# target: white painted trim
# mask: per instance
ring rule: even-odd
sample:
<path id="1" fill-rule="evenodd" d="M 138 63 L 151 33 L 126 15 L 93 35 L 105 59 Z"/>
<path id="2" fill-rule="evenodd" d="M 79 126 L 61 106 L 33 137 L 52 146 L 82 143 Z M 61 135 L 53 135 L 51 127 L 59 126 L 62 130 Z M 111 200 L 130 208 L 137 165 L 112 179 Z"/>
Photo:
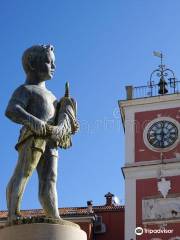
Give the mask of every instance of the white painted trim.
<path id="1" fill-rule="evenodd" d="M 126 178 L 139 179 L 144 179 L 155 178 L 159 178 L 161 174 L 161 177 L 180 176 L 180 162 L 173 162 L 175 163 L 170 163 L 149 165 L 129 167 L 125 167 L 123 168 L 123 172 L 125 176 L 125 180 Z"/>
<path id="2" fill-rule="evenodd" d="M 167 102 L 173 101 L 180 100 L 180 93 L 176 93 L 178 94 L 174 94 L 159 96 L 143 98 L 128 100 L 119 100 L 119 103 L 120 107 L 124 107 L 136 105 L 145 105 L 154 103 Z"/>
<path id="3" fill-rule="evenodd" d="M 134 112 L 127 108 L 125 113 L 126 117 L 125 126 L 125 155 L 126 163 L 134 163 L 135 159 L 135 126 L 135 121 L 134 116 L 135 118 Z"/>
<path id="4" fill-rule="evenodd" d="M 137 180 L 128 178 L 126 179 L 125 180 L 125 217 L 125 240 L 136 239 L 135 231 L 136 225 L 136 181 Z"/>
<path id="5" fill-rule="evenodd" d="M 146 103 L 145 101 L 141 104 L 133 104 L 129 105 L 125 103 L 125 104 L 120 103 L 120 107 L 124 113 L 125 118 L 125 122 L 127 118 L 126 116 L 126 112 L 128 108 L 130 112 L 131 110 L 134 114 L 138 112 L 152 111 L 157 110 L 170 109 L 174 108 L 178 108 L 180 104 L 180 96 L 179 94 L 179 99 L 176 99 L 174 102 L 173 100 L 169 101 L 165 101 L 151 102 L 151 101 Z M 179 118 L 180 116 L 180 109 L 179 111 Z M 131 118 L 130 120 L 132 120 Z"/>
<path id="6" fill-rule="evenodd" d="M 157 164 L 166 163 L 171 163 L 180 162 L 180 156 L 176 157 L 178 158 L 165 159 L 161 160 L 160 159 L 156 160 L 152 160 L 146 161 L 135 162 L 131 164 L 127 163 L 129 164 L 125 164 L 125 167 L 131 167 L 144 166 Z"/>

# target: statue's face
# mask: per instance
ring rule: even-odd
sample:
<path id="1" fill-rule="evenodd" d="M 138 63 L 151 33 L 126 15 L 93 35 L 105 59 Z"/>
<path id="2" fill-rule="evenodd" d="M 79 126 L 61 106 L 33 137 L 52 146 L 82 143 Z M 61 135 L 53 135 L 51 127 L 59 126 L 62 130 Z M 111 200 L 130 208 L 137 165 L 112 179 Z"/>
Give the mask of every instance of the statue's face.
<path id="1" fill-rule="evenodd" d="M 45 56 L 44 56 L 42 60 L 39 64 L 38 70 L 38 74 L 42 81 L 43 80 L 47 80 L 52 78 L 55 70 L 55 56 L 53 51 L 48 52 Z"/>

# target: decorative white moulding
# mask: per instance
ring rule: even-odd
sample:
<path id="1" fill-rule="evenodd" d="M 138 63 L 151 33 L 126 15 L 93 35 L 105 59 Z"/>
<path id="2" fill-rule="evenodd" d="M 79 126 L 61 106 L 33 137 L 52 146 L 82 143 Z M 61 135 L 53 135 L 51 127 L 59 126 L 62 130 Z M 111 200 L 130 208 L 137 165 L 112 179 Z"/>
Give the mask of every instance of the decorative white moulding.
<path id="1" fill-rule="evenodd" d="M 142 215 L 143 223 L 150 224 L 155 223 L 155 222 L 159 224 L 160 223 L 164 224 L 164 222 L 168 223 L 169 221 L 171 222 L 175 220 L 180 221 L 180 197 L 172 197 L 168 198 L 163 198 L 147 199 L 143 199 L 142 202 Z"/>
<path id="2" fill-rule="evenodd" d="M 170 189 L 171 189 L 171 182 L 166 180 L 165 178 L 161 178 L 161 180 L 162 181 L 158 182 L 158 191 L 160 191 L 163 197 L 166 198 Z"/>

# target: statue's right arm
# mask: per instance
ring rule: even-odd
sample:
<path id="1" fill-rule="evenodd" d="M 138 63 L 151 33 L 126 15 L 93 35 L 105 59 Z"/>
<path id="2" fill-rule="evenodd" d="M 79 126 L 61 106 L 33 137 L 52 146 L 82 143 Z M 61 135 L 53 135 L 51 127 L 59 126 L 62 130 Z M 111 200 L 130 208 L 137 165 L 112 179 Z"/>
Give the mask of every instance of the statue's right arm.
<path id="1" fill-rule="evenodd" d="M 27 107 L 29 102 L 31 93 L 25 88 L 26 87 L 21 86 L 20 87 L 16 89 L 11 98 L 8 104 L 5 114 L 8 118 L 14 122 L 25 126 L 38 135 L 45 135 L 46 133 L 46 123 L 43 121 L 37 118 L 31 114 L 26 110 Z"/>

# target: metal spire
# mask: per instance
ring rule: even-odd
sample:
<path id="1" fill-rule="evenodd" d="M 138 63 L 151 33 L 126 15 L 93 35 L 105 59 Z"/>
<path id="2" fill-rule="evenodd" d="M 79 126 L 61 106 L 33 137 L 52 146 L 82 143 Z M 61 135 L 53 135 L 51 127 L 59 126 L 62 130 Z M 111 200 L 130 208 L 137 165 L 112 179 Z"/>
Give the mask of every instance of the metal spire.
<path id="1" fill-rule="evenodd" d="M 153 85 L 152 82 L 153 82 L 152 79 L 154 76 L 155 75 L 159 77 L 160 79 L 159 78 L 158 88 L 159 86 L 158 93 L 162 95 L 168 93 L 167 84 L 167 80 L 171 81 L 170 82 L 174 80 L 175 82 L 175 76 L 173 71 L 165 66 L 163 63 L 164 54 L 161 52 L 157 51 L 153 51 L 153 55 L 160 58 L 160 64 L 157 69 L 155 69 L 151 74 L 150 79 L 150 83 L 151 87 Z M 168 78 L 170 74 L 171 76 L 172 77 L 167 79 L 167 76 Z"/>

